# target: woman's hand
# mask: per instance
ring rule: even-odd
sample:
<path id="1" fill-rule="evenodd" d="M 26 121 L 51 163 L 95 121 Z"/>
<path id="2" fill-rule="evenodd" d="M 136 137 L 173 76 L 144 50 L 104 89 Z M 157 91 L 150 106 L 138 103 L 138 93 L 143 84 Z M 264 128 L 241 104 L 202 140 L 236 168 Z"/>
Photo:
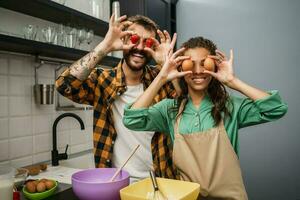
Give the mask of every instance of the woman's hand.
<path id="1" fill-rule="evenodd" d="M 135 44 L 126 44 L 124 43 L 124 39 L 125 37 L 133 34 L 133 32 L 131 31 L 124 31 L 124 29 L 132 24 L 132 22 L 128 21 L 126 21 L 127 16 L 126 15 L 119 17 L 116 21 L 114 14 L 113 14 L 110 19 L 109 25 L 109 29 L 103 41 L 102 41 L 108 49 L 108 52 L 120 50 L 127 50 L 132 48 Z"/>
<path id="2" fill-rule="evenodd" d="M 180 72 L 177 70 L 178 66 L 180 66 L 183 61 L 190 58 L 189 56 L 180 56 L 185 50 L 185 48 L 178 49 L 174 54 L 173 51 L 176 41 L 177 37 L 176 32 L 174 35 L 166 56 L 165 57 L 165 62 L 160 71 L 159 76 L 167 81 L 171 81 L 172 80 L 186 75 L 192 73 L 192 71 L 188 71 Z"/>
<path id="3" fill-rule="evenodd" d="M 209 55 L 208 57 L 212 58 L 215 61 L 217 69 L 216 72 L 208 71 L 210 70 L 206 70 L 203 72 L 209 74 L 218 80 L 222 83 L 229 87 L 231 87 L 231 85 L 230 85 L 235 78 L 236 78 L 233 71 L 233 51 L 231 48 L 230 52 L 230 56 L 229 61 L 226 56 L 222 51 L 216 50 L 216 55 Z"/>

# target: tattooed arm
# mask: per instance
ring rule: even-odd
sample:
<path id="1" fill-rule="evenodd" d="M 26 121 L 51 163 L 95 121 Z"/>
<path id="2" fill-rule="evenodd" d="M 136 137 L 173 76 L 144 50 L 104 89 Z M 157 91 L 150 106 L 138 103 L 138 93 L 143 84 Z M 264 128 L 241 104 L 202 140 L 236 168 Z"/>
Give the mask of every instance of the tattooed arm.
<path id="1" fill-rule="evenodd" d="M 69 71 L 70 69 L 70 74 L 82 81 L 87 79 L 91 72 L 99 61 L 101 61 L 102 58 L 106 56 L 108 52 L 108 48 L 106 48 L 104 43 L 100 43 L 95 49 L 86 55 L 82 58 L 71 65 Z"/>
<path id="2" fill-rule="evenodd" d="M 114 16 L 111 16 L 109 24 L 109 29 L 104 39 L 95 49 L 79 60 L 70 66 L 70 74 L 79 79 L 80 80 L 85 80 L 89 75 L 98 62 L 110 52 L 112 51 L 128 49 L 132 48 L 135 44 L 124 44 L 122 38 L 133 33 L 130 31 L 122 30 L 126 27 L 132 24 L 132 22 L 126 21 L 126 16 L 122 16 L 115 21 Z"/>
<path id="3" fill-rule="evenodd" d="M 122 16 L 115 21 L 112 15 L 109 25 L 109 29 L 105 37 L 102 42 L 95 47 L 95 49 L 74 63 L 58 77 L 55 84 L 58 92 L 64 96 L 77 103 L 81 103 L 86 104 L 93 105 L 95 95 L 101 95 L 99 92 L 95 94 L 95 90 L 98 83 L 98 78 L 102 71 L 95 68 L 96 64 L 102 60 L 109 52 L 118 50 L 129 49 L 135 44 L 131 45 L 124 44 L 122 38 L 133 33 L 130 31 L 124 31 L 123 28 L 132 24 L 132 22 L 126 21 L 126 16 Z"/>

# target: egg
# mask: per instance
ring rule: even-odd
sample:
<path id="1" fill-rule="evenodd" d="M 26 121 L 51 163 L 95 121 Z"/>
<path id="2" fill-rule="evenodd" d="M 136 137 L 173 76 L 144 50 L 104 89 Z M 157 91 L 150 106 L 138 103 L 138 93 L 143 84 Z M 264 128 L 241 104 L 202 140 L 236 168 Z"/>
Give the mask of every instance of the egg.
<path id="1" fill-rule="evenodd" d="M 40 179 L 39 182 L 44 182 L 49 181 L 47 179 L 43 178 L 44 179 Z"/>
<path id="2" fill-rule="evenodd" d="M 215 63 L 213 59 L 208 57 L 208 58 L 205 59 L 204 63 L 204 67 L 205 69 L 210 71 L 214 71 L 215 65 Z"/>
<path id="3" fill-rule="evenodd" d="M 30 193 L 32 193 L 36 192 L 36 186 L 34 182 L 32 181 L 28 182 L 27 182 L 25 186 L 27 191 Z"/>
<path id="4" fill-rule="evenodd" d="M 54 185 L 55 185 L 53 181 L 49 180 L 48 179 L 45 183 L 47 190 L 48 190 L 54 187 Z"/>
<path id="5" fill-rule="evenodd" d="M 46 186 L 45 183 L 41 182 L 39 182 L 36 187 L 37 192 L 44 192 L 46 190 Z"/>
<path id="6" fill-rule="evenodd" d="M 192 60 L 188 59 L 189 60 L 185 60 L 183 61 L 181 67 L 182 65 L 182 71 L 191 71 L 193 69 L 193 65 L 194 65 Z"/>

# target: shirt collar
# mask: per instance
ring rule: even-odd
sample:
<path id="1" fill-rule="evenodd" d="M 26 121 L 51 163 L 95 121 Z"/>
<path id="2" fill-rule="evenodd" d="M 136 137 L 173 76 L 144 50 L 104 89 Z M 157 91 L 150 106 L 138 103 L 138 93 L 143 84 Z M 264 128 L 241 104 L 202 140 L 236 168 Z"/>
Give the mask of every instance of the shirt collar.
<path id="1" fill-rule="evenodd" d="M 209 94 L 206 94 L 200 104 L 200 107 L 198 108 L 196 108 L 192 101 L 191 97 L 190 96 L 188 97 L 187 108 L 186 106 L 187 110 L 189 110 L 195 112 L 203 111 L 207 109 L 212 109 L 210 108 L 214 105 L 213 104 L 211 100 L 208 95 Z"/>

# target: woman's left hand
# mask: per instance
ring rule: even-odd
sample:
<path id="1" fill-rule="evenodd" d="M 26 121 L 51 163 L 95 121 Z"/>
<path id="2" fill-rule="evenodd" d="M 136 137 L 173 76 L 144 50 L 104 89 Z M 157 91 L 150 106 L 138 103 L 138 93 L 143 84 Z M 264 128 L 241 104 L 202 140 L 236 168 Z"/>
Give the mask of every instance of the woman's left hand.
<path id="1" fill-rule="evenodd" d="M 218 80 L 222 83 L 230 87 L 230 83 L 235 79 L 235 76 L 233 70 L 233 51 L 231 48 L 230 52 L 230 56 L 229 61 L 226 56 L 222 51 L 216 50 L 216 55 L 208 55 L 208 57 L 214 59 L 217 68 L 216 72 L 214 72 L 206 70 L 203 72 L 209 74 Z"/>

